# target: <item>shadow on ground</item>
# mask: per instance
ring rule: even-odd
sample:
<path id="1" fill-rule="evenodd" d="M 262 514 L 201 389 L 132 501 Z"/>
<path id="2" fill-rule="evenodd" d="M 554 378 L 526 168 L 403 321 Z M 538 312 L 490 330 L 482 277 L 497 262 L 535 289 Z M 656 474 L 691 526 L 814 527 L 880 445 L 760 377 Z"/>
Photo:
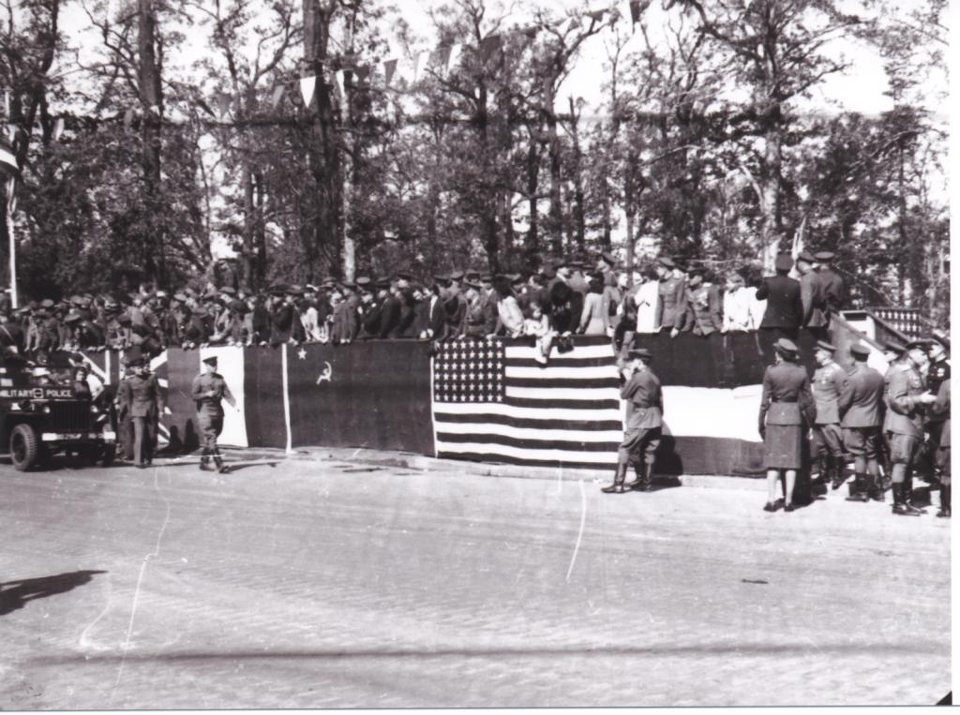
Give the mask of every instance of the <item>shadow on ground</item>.
<path id="1" fill-rule="evenodd" d="M 95 570 L 82 570 L 73 572 L 38 578 L 13 581 L 6 581 L 0 584 L 0 616 L 4 615 L 24 607 L 28 602 L 67 592 L 77 587 L 90 582 L 93 576 L 107 572 Z"/>

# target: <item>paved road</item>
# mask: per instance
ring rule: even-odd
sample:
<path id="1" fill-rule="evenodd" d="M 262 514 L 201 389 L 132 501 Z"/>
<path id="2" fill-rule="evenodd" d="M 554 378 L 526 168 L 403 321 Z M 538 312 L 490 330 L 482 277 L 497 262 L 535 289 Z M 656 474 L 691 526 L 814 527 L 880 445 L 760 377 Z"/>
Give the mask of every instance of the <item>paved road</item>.
<path id="1" fill-rule="evenodd" d="M 123 467 L 21 474 L 1 465 L 0 535 L 3 545 L 0 598 L 0 708 L 27 709 L 816 704 L 931 704 L 949 691 L 949 523 L 929 515 L 915 519 L 890 516 L 888 507 L 845 503 L 838 495 L 789 515 L 762 512 L 762 491 L 689 487 L 622 496 L 601 495 L 594 482 L 479 477 L 442 464 L 431 470 L 374 467 L 341 459 L 297 459 L 268 464 L 262 459 L 226 476 L 198 472 L 192 459 L 141 471 Z"/>

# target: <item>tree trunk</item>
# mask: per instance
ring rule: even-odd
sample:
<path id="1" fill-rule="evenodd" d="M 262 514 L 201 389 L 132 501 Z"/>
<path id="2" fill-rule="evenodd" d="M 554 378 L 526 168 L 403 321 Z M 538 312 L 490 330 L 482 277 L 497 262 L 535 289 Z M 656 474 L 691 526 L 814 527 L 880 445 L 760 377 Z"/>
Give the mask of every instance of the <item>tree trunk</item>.
<path id="1" fill-rule="evenodd" d="M 553 78 L 548 77 L 545 82 L 544 101 L 544 110 L 548 136 L 550 180 L 548 217 L 544 227 L 550 244 L 550 248 L 554 257 L 559 257 L 563 254 L 562 224 L 561 163 L 559 138 L 557 128 L 557 121 L 554 106 Z"/>
<path id="2" fill-rule="evenodd" d="M 153 0 L 138 0 L 138 40 L 139 72 L 138 81 L 139 97 L 143 119 L 141 126 L 142 154 L 141 158 L 144 183 L 144 198 L 149 205 L 158 198 L 161 175 L 161 125 L 162 103 L 161 68 L 157 59 L 157 23 Z M 160 286 L 164 285 L 166 277 L 162 273 L 164 246 L 163 228 L 152 223 L 147 235 L 141 236 L 144 259 L 144 271 L 146 278 Z M 159 211 L 153 213 L 157 216 L 161 215 Z"/>
<path id="3" fill-rule="evenodd" d="M 304 228 L 308 233 L 306 258 L 308 262 L 307 271 L 311 274 L 317 270 L 321 247 L 325 247 L 331 273 L 340 274 L 342 265 L 340 261 L 343 231 L 342 198 L 344 177 L 340 163 L 340 152 L 338 137 L 340 125 L 336 102 L 324 80 L 324 66 L 328 53 L 331 11 L 321 7 L 318 0 L 303 0 L 304 34 L 304 71 L 317 78 L 314 96 L 310 106 L 312 113 L 311 131 L 313 135 L 313 145 L 308 154 L 308 161 L 317 191 L 314 212 L 303 211 L 300 215 L 313 213 L 312 225 Z"/>
<path id="4" fill-rule="evenodd" d="M 525 267 L 529 269 L 537 268 L 537 257 L 540 249 L 538 200 L 539 186 L 540 154 L 538 144 L 538 133 L 534 134 L 532 128 L 526 159 L 526 188 L 528 204 L 528 227 L 525 239 L 524 251 Z"/>
<path id="5" fill-rule="evenodd" d="M 780 106 L 775 106 L 767 112 L 767 127 L 765 132 L 764 165 L 759 174 L 760 234 L 761 258 L 765 274 L 773 274 L 775 258 L 782 248 L 779 244 L 781 238 L 780 213 L 779 209 L 780 183 L 782 171 L 782 133 L 780 123 Z"/>

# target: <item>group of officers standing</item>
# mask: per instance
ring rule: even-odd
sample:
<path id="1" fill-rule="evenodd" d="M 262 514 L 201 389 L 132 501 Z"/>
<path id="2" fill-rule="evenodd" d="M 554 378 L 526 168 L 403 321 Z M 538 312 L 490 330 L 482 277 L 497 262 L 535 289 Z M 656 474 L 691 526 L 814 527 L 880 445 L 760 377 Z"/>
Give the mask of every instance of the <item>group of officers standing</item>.
<path id="1" fill-rule="evenodd" d="M 912 503 L 913 471 L 926 466 L 931 479 L 939 484 L 941 517 L 951 516 L 949 337 L 936 331 L 929 340 L 915 340 L 904 345 L 888 344 L 884 352 L 888 366 L 884 375 L 867 364 L 871 350 L 860 342 L 849 346 L 853 365 L 846 369 L 833 360 L 838 349 L 826 339 L 832 299 L 828 300 L 821 316 L 803 306 L 811 295 L 842 291 L 842 286 L 825 287 L 808 278 L 806 289 L 787 275 L 794 262 L 784 254 L 776 260 L 777 276 L 766 279 L 757 294 L 769 300 L 761 326 L 779 333 L 775 343 L 775 363 L 765 370 L 757 427 L 764 442 L 764 465 L 767 470 L 768 498 L 763 510 L 793 512 L 797 474 L 810 464 L 810 446 L 820 466 L 810 486 L 837 489 L 848 479 L 844 470 L 852 460 L 854 476 L 849 501 L 884 501 L 886 488 L 892 488 L 894 515 L 918 515 L 924 512 Z M 621 367 L 621 398 L 626 401 L 625 435 L 618 452 L 618 463 L 612 483 L 601 489 L 607 494 L 651 490 L 654 463 L 662 432 L 663 398 L 660 383 L 653 370 L 651 353 L 643 347 L 630 347 Z M 801 364 L 796 339 L 801 324 L 819 337 L 814 350 L 817 366 L 812 379 Z M 793 323 L 779 320 L 785 306 L 796 308 Z M 632 464 L 637 478 L 626 483 L 626 474 Z M 778 499 L 778 482 L 783 484 L 782 499 Z"/>

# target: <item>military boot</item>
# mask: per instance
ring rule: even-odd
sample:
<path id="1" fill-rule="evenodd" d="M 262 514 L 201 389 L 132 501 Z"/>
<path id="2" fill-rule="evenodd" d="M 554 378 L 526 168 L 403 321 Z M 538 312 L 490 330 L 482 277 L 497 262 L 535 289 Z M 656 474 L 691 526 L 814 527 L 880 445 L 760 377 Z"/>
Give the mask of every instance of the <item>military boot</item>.
<path id="1" fill-rule="evenodd" d="M 835 490 L 839 489 L 844 483 L 846 481 L 845 470 L 845 466 L 842 460 L 837 459 L 834 463 L 832 471 L 832 481 L 831 488 Z"/>
<path id="2" fill-rule="evenodd" d="M 851 495 L 847 497 L 847 501 L 865 502 L 869 501 L 869 486 L 865 475 L 857 473 L 855 476 L 854 484 L 851 490 Z"/>
<path id="3" fill-rule="evenodd" d="M 917 507 L 912 503 L 913 489 L 913 484 L 912 475 L 905 480 L 903 484 L 903 494 L 904 504 L 907 510 L 917 515 L 927 513 L 924 509 Z"/>
<path id="4" fill-rule="evenodd" d="M 883 481 L 879 475 L 870 475 L 868 478 L 870 499 L 879 502 L 885 502 L 885 491 Z"/>
<path id="5" fill-rule="evenodd" d="M 218 449 L 215 449 L 213 456 L 213 458 L 217 471 L 222 474 L 226 473 L 230 470 L 224 463 Z"/>
<path id="6" fill-rule="evenodd" d="M 624 485 L 628 490 L 640 489 L 644 481 L 644 463 L 637 463 L 635 466 L 636 479 L 632 480 Z"/>
<path id="7" fill-rule="evenodd" d="M 907 503 L 906 492 L 906 483 L 893 483 L 892 486 L 894 502 L 892 509 L 893 513 L 898 515 L 919 516 L 921 512 L 910 508 Z"/>
<path id="8" fill-rule="evenodd" d="M 604 493 L 618 493 L 620 494 L 628 492 L 624 485 L 625 478 L 628 464 L 624 463 L 618 463 L 615 474 L 614 481 L 612 484 L 605 486 L 600 490 Z"/>
<path id="9" fill-rule="evenodd" d="M 944 518 L 951 518 L 951 485 L 945 485 L 941 483 L 940 490 L 940 510 L 937 514 L 937 517 Z"/>
<path id="10" fill-rule="evenodd" d="M 201 455 L 199 467 L 200 471 L 210 471 L 209 462 L 209 456 L 206 450 L 204 450 Z"/>

